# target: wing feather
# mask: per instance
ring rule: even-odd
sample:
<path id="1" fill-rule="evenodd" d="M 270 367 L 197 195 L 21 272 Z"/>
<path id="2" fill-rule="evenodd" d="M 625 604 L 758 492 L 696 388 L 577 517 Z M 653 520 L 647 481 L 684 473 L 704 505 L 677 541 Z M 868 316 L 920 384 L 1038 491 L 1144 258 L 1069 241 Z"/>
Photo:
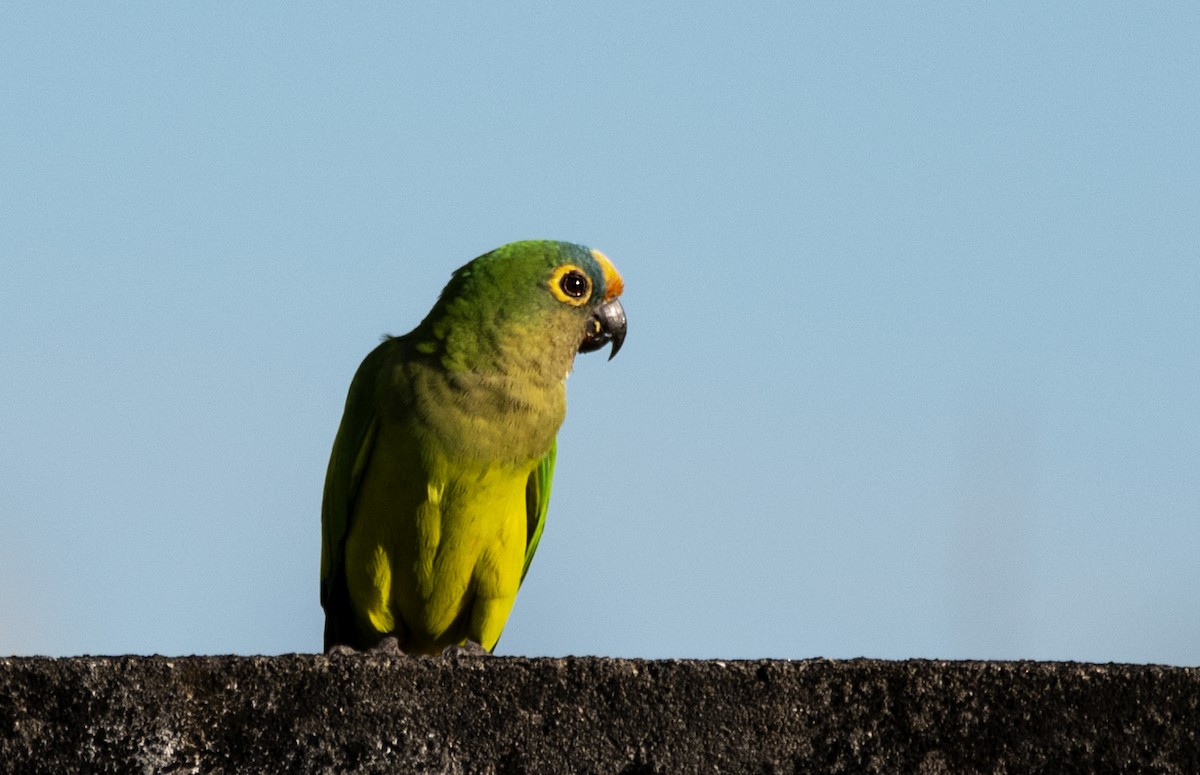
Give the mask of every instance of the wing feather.
<path id="1" fill-rule="evenodd" d="M 353 637 L 353 620 L 344 571 L 344 544 L 353 520 L 356 497 L 372 452 L 378 424 L 376 396 L 379 374 L 389 360 L 399 340 L 390 337 L 373 350 L 364 360 L 357 371 L 348 392 L 344 413 L 335 440 L 327 471 L 322 506 L 322 541 L 320 599 L 326 612 L 325 647 L 346 642 Z"/>
<path id="2" fill-rule="evenodd" d="M 554 442 L 546 454 L 539 462 L 529 477 L 526 490 L 527 522 L 527 546 L 521 578 L 523 582 L 539 543 L 545 524 L 556 457 L 556 442 Z"/>

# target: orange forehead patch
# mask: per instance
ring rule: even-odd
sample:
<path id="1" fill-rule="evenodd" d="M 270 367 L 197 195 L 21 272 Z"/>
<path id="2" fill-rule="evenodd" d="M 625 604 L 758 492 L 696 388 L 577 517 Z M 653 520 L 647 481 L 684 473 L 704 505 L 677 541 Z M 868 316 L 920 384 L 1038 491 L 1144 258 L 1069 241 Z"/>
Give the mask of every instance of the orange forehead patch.
<path id="1" fill-rule="evenodd" d="M 604 297 L 604 301 L 608 301 L 619 296 L 623 291 L 623 280 L 621 276 L 608 258 L 598 250 L 592 249 L 591 254 L 601 268 L 605 279 L 605 285 L 606 291 Z"/>

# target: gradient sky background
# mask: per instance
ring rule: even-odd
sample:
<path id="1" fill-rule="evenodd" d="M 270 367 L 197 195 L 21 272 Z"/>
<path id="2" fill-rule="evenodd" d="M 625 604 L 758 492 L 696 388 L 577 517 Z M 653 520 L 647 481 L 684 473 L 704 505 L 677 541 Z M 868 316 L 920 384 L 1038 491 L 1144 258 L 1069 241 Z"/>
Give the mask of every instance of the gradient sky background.
<path id="1" fill-rule="evenodd" d="M 320 650 L 323 617 L 318 601 L 319 509 L 325 466 L 352 372 L 382 334 L 410 330 L 457 266 L 506 241 L 541 236 L 603 249 L 625 275 L 630 334 L 619 358 L 579 357 L 571 380 L 549 526 L 497 653 L 688 657 L 1032 658 L 1200 664 L 1200 5 L 603 3 L 403 7 L 398 4 L 5 4 L 0 41 L 0 654 L 271 653 Z"/>

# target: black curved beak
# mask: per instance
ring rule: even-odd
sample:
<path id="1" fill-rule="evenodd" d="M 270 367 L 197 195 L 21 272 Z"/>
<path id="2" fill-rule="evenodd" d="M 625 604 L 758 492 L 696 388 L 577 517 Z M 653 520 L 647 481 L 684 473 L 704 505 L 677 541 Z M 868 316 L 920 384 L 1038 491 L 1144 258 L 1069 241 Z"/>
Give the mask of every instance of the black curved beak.
<path id="1" fill-rule="evenodd" d="M 622 306 L 617 299 L 613 299 L 595 310 L 587 322 L 585 336 L 578 350 L 582 353 L 592 352 L 611 342 L 612 344 L 609 360 L 616 356 L 625 338 L 627 325 L 626 316 Z"/>

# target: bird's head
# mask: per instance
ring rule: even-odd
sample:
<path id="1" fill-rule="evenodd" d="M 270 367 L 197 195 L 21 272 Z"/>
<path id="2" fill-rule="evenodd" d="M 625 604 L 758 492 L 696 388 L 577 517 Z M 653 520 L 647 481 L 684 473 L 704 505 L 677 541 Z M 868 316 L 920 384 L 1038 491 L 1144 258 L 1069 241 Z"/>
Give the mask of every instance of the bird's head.
<path id="1" fill-rule="evenodd" d="M 450 353 L 472 351 L 475 356 L 508 348 L 570 361 L 576 352 L 591 352 L 611 343 L 610 360 L 619 351 L 626 335 L 626 317 L 618 298 L 623 290 L 623 280 L 609 259 L 597 250 L 570 243 L 553 241 L 525 241 L 511 243 L 473 260 L 455 272 L 427 321 Z"/>

